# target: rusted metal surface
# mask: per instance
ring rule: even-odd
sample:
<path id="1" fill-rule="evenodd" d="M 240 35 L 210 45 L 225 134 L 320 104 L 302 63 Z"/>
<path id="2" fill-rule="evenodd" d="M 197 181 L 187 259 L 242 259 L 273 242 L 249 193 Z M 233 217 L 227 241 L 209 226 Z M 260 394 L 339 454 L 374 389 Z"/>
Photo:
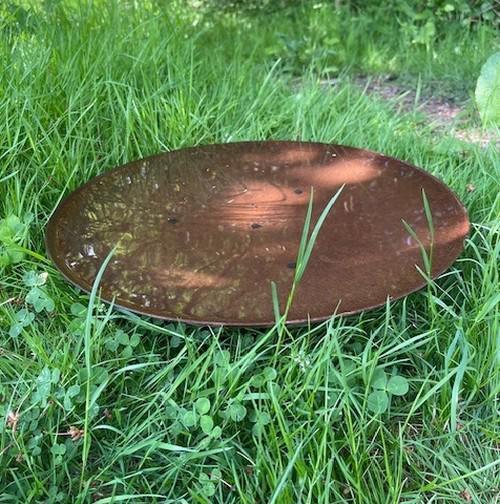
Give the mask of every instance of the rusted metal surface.
<path id="1" fill-rule="evenodd" d="M 264 326 L 274 322 L 270 281 L 276 282 L 282 309 L 293 280 L 297 251 L 312 186 L 314 190 L 313 223 L 340 186 L 346 185 L 321 229 L 305 274 L 297 290 L 289 317 L 290 323 L 324 320 L 335 313 L 354 313 L 384 304 L 388 298 L 397 299 L 426 285 L 416 266 L 424 269 L 421 249 L 402 224 L 403 219 L 415 231 L 431 258 L 433 277 L 447 269 L 461 252 L 469 227 L 466 210 L 451 190 L 431 175 L 406 163 L 372 152 L 343 146 L 314 143 L 268 141 L 203 146 L 167 153 L 132 162 L 95 178 L 69 195 L 59 206 L 48 223 L 46 239 L 49 255 L 66 278 L 88 292 L 102 263 L 113 247 L 117 247 L 101 281 L 101 298 L 136 312 L 159 318 L 211 325 Z M 422 189 L 430 203 L 434 232 L 433 244 L 424 209 Z"/>

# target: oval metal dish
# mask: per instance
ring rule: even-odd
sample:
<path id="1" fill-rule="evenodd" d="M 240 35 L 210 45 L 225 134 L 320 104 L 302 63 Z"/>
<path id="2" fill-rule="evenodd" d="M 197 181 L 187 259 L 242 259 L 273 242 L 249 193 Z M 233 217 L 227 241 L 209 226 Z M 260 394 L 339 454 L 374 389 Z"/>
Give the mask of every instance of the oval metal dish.
<path id="1" fill-rule="evenodd" d="M 316 143 L 266 141 L 202 146 L 161 154 L 132 162 L 94 178 L 70 194 L 58 207 L 48 223 L 46 239 L 48 253 L 64 277 L 89 292 L 101 264 L 113 247 L 117 248 L 101 280 L 101 298 L 132 311 L 154 317 L 210 325 L 265 326 L 274 324 L 271 281 L 276 282 L 282 308 L 292 283 L 297 252 L 312 186 L 314 190 L 313 224 L 338 187 L 346 184 L 321 230 L 289 315 L 290 324 L 324 320 L 334 313 L 353 313 L 383 305 L 388 298 L 398 299 L 426 285 L 416 266 L 424 269 L 421 246 L 412 238 L 403 221 L 414 230 L 431 257 L 433 278 L 445 271 L 460 254 L 469 229 L 467 212 L 454 193 L 435 177 L 405 162 L 373 152 L 345 146 Z M 422 190 L 431 207 L 434 235 L 433 245 L 424 209 Z"/>

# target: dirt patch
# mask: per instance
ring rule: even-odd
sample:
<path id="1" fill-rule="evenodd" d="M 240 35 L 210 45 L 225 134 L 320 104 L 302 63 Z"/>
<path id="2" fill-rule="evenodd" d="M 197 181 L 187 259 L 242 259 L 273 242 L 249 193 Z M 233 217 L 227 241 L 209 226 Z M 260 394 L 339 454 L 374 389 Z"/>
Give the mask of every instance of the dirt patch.
<path id="1" fill-rule="evenodd" d="M 380 77 L 355 77 L 352 82 L 366 93 L 391 103 L 398 112 L 418 112 L 424 115 L 425 119 L 440 133 L 447 133 L 461 141 L 479 145 L 483 147 L 490 145 L 500 147 L 500 138 L 492 131 L 484 130 L 478 125 L 479 119 L 466 104 L 450 97 L 434 97 L 429 92 L 419 93 L 416 89 L 398 82 L 390 76 Z M 326 85 L 334 85 L 337 80 L 322 81 Z"/>

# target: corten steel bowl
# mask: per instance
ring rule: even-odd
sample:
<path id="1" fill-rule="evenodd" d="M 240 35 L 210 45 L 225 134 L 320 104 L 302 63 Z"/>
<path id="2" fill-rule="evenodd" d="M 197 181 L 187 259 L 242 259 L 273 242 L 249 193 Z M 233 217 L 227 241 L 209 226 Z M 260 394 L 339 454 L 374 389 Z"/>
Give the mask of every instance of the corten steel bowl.
<path id="1" fill-rule="evenodd" d="M 383 305 L 388 298 L 397 299 L 423 287 L 426 283 L 417 266 L 424 270 L 422 250 L 402 221 L 413 229 L 431 258 L 433 278 L 449 268 L 461 251 L 470 226 L 465 209 L 454 193 L 435 177 L 407 163 L 373 152 L 345 146 L 313 143 L 267 141 L 202 146 L 161 154 L 132 162 L 94 178 L 69 195 L 58 207 L 48 223 L 46 239 L 48 253 L 66 279 L 89 292 L 105 257 L 117 246 L 101 280 L 101 297 L 131 311 L 159 318 L 205 325 L 268 326 L 274 323 L 271 282 L 276 282 L 282 310 L 292 284 L 297 253 L 311 191 L 314 187 L 313 224 L 336 191 L 346 184 L 321 228 L 305 273 L 299 285 L 289 315 L 289 324 L 328 319 L 333 314 L 351 314 Z M 434 235 L 432 246 L 429 222 L 424 210 L 422 190 L 430 205 Z"/>

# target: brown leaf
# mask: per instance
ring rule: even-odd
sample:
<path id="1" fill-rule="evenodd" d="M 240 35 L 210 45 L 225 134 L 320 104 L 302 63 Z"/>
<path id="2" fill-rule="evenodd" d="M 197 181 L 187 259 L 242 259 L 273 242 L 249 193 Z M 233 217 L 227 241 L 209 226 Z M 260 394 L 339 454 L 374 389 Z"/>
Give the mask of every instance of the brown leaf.
<path id="1" fill-rule="evenodd" d="M 80 439 L 85 433 L 85 431 L 74 426 L 70 426 L 68 433 L 73 441 L 76 441 Z"/>
<path id="2" fill-rule="evenodd" d="M 17 425 L 20 418 L 20 416 L 18 412 L 16 412 L 10 411 L 7 416 L 6 424 L 7 426 L 8 427 L 12 429 L 12 433 L 15 433 L 17 429 Z"/>
<path id="3" fill-rule="evenodd" d="M 472 501 L 472 497 L 468 490 L 466 489 L 465 489 L 460 493 L 460 497 L 466 502 L 470 502 Z"/>

